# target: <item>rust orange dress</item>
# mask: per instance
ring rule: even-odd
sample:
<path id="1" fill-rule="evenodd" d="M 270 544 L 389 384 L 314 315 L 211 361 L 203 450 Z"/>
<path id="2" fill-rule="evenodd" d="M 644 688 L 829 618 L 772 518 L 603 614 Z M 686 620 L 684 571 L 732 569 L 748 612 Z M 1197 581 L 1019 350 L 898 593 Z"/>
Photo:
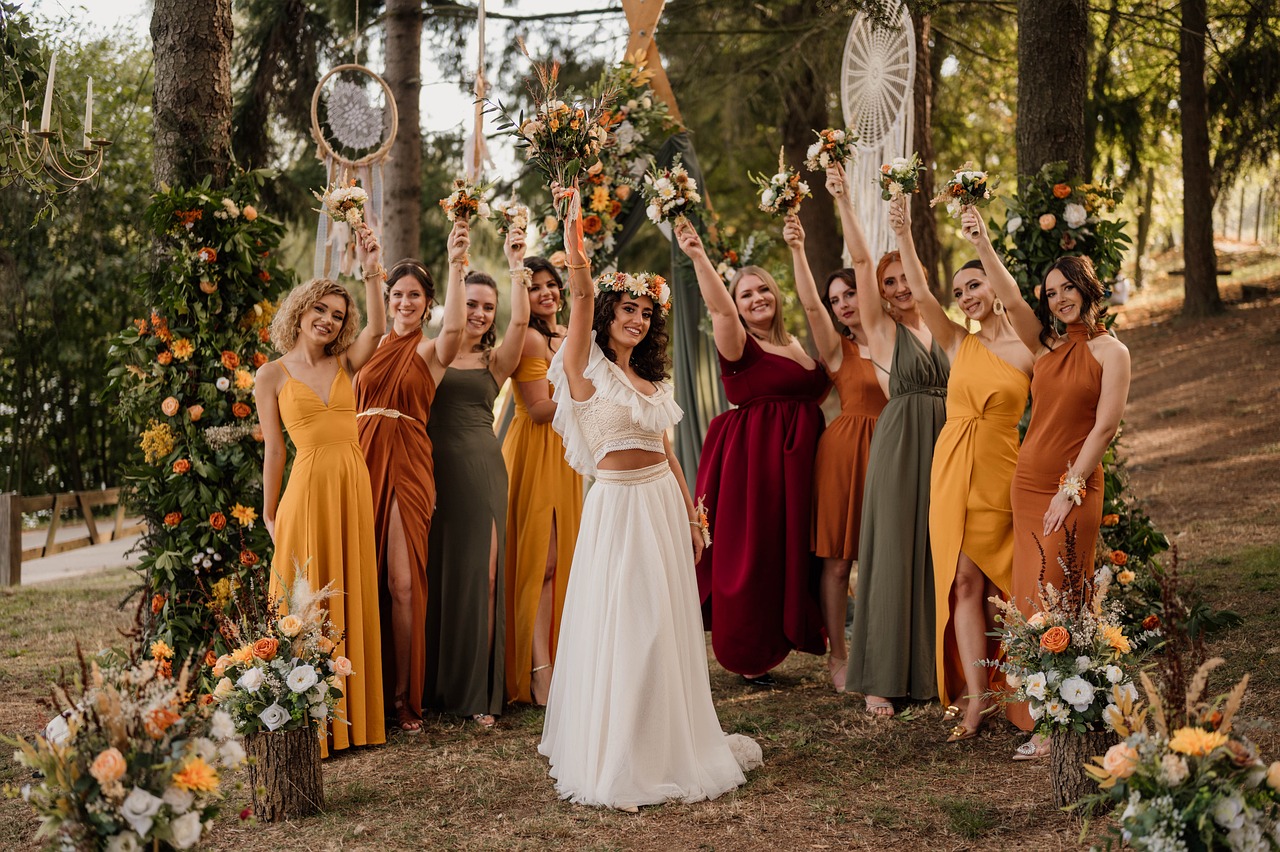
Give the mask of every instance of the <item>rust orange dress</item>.
<path id="1" fill-rule="evenodd" d="M 839 395 L 841 412 L 825 429 L 818 443 L 814 469 L 814 509 L 811 547 L 819 558 L 857 559 L 864 487 L 869 449 L 876 420 L 888 401 L 877 380 L 873 363 L 862 357 L 855 341 L 841 337 L 842 359 L 840 369 L 829 374 Z"/>
<path id="2" fill-rule="evenodd" d="M 1027 616 L 1037 610 L 1038 582 L 1043 564 L 1044 582 L 1060 588 L 1064 577 L 1056 557 L 1063 553 L 1067 530 L 1075 529 L 1077 563 L 1086 575 L 1092 572 L 1095 548 L 1101 525 L 1104 490 L 1101 464 L 1088 476 L 1083 504 L 1072 508 L 1061 530 L 1043 537 L 1043 518 L 1069 464 L 1076 460 L 1094 423 L 1101 390 L 1102 368 L 1087 346 L 1089 332 L 1083 323 L 1068 324 L 1066 341 L 1036 360 L 1031 386 L 1032 411 L 1029 425 L 1018 459 L 1011 490 L 1014 544 L 1012 580 L 1013 601 Z M 1034 727 L 1025 705 L 1011 705 L 1008 718 L 1025 731 Z"/>
<path id="3" fill-rule="evenodd" d="M 295 570 L 305 570 L 312 588 L 317 591 L 332 582 L 336 594 L 329 602 L 330 619 L 345 635 L 336 652 L 350 659 L 354 671 L 340 685 L 344 692 L 336 710 L 340 721 L 330 724 L 328 738 L 321 741 L 322 755 L 349 747 L 385 742 L 379 608 L 372 501 L 369 473 L 358 442 L 355 397 L 347 372 L 340 368 L 330 387 L 327 404 L 307 385 L 293 378 L 282 364 L 287 380 L 278 397 L 281 420 L 296 450 L 288 481 L 277 508 L 275 547 L 270 594 L 279 597 L 282 583 L 291 584 Z"/>
<path id="4" fill-rule="evenodd" d="M 426 661 L 427 556 L 430 524 L 436 501 L 432 449 L 426 426 L 436 387 L 426 363 L 416 352 L 423 335 L 421 329 L 401 337 L 391 331 L 356 377 L 359 440 L 369 469 L 373 497 L 380 605 L 382 614 L 383 679 L 388 705 L 393 702 L 398 664 L 392 631 L 391 602 L 386 563 L 386 551 L 392 504 L 397 503 L 409 556 L 412 622 L 409 666 L 410 678 L 406 706 L 421 718 Z"/>

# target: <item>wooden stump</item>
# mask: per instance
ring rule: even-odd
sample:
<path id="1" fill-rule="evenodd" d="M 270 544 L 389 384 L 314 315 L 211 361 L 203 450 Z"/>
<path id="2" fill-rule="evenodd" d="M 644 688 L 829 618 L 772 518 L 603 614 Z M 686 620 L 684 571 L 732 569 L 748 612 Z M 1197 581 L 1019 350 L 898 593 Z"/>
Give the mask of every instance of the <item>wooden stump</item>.
<path id="1" fill-rule="evenodd" d="M 247 736 L 244 742 L 249 761 L 249 774 L 254 814 L 260 820 L 271 822 L 313 814 L 323 810 L 323 791 L 319 741 L 314 727 L 308 726 L 298 730 L 258 733 Z"/>
<path id="2" fill-rule="evenodd" d="M 1061 808 L 1074 804 L 1085 796 L 1099 791 L 1097 785 L 1085 772 L 1084 767 L 1094 756 L 1102 756 L 1119 739 L 1113 732 L 1097 731 L 1081 734 L 1070 732 L 1054 732 L 1051 736 L 1051 769 L 1053 782 L 1055 806 Z M 1088 815 L 1077 811 L 1082 816 Z"/>

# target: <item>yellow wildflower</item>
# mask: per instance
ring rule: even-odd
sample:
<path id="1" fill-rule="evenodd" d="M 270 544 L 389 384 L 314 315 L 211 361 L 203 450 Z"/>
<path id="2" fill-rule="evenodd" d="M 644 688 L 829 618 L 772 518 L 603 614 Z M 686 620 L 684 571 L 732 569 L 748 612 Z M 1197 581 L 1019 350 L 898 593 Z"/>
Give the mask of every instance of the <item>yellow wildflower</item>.
<path id="1" fill-rule="evenodd" d="M 153 660 L 158 662 L 165 659 L 172 659 L 174 654 L 173 649 L 162 640 L 158 640 L 150 646 L 150 654 Z"/>
<path id="2" fill-rule="evenodd" d="M 250 662 L 253 658 L 252 648 L 248 645 L 243 645 L 233 651 L 230 656 L 235 664 L 244 665 Z"/>
<path id="3" fill-rule="evenodd" d="M 1121 628 L 1115 625 L 1107 625 L 1102 628 L 1103 638 L 1111 648 L 1120 653 L 1125 654 L 1129 653 L 1133 650 L 1130 641 L 1124 634 Z"/>
<path id="4" fill-rule="evenodd" d="M 148 427 L 141 435 L 140 447 L 143 451 L 146 462 L 150 464 L 156 463 L 170 454 L 173 450 L 176 443 L 176 437 L 167 423 L 151 420 Z"/>
<path id="5" fill-rule="evenodd" d="M 219 782 L 218 774 L 202 757 L 196 756 L 187 762 L 181 770 L 173 775 L 172 780 L 174 785 L 184 790 L 195 792 L 210 792 L 217 789 Z"/>
<path id="6" fill-rule="evenodd" d="M 194 345 L 186 338 L 174 339 L 171 345 L 171 349 L 175 358 L 181 361 L 185 361 L 190 359 L 195 351 Z"/>
<path id="7" fill-rule="evenodd" d="M 1209 731 L 1196 727 L 1184 727 L 1174 732 L 1169 742 L 1169 748 L 1173 751 L 1192 756 L 1205 756 L 1217 748 L 1226 744 L 1229 738 L 1227 734 L 1219 731 Z"/>
<path id="8" fill-rule="evenodd" d="M 254 385 L 254 377 L 247 369 L 238 369 L 235 373 L 235 383 L 237 388 L 244 390 L 252 389 Z"/>
<path id="9" fill-rule="evenodd" d="M 232 507 L 230 514 L 240 525 L 248 528 L 252 528 L 257 518 L 256 510 L 238 503 Z"/>

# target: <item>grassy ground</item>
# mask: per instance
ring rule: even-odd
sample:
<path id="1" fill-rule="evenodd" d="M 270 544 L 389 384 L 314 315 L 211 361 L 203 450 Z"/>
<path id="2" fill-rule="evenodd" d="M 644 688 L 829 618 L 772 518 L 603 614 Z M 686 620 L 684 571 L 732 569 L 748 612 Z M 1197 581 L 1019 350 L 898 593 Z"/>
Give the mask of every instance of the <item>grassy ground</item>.
<path id="1" fill-rule="evenodd" d="M 1048 765 L 1007 761 L 1021 737 L 1002 721 L 967 743 L 947 745 L 939 708 L 925 706 L 891 721 L 869 719 L 859 700 L 830 692 L 821 659 L 795 655 L 779 669 L 780 689 L 749 689 L 711 663 L 713 693 L 724 729 L 757 737 L 764 748 L 765 766 L 751 773 L 746 786 L 711 803 L 646 808 L 636 817 L 557 802 L 537 747 L 542 713 L 515 708 L 491 732 L 454 718 L 431 718 L 420 736 L 396 735 L 388 745 L 336 757 L 325 764 L 326 814 L 277 827 L 240 823 L 235 815 L 248 801 L 247 790 L 236 790 L 213 831 L 212 848 L 230 850 L 395 849 L 664 850 L 847 849 L 1048 850 L 1081 848 L 1080 825 L 1052 808 Z M 1229 660 L 1212 685 L 1221 691 L 1246 670 L 1254 676 L 1245 713 L 1264 719 L 1280 718 L 1280 449 L 1280 417 L 1271 403 L 1280 387 L 1274 365 L 1280 352 L 1280 298 L 1234 307 L 1226 316 L 1193 326 L 1182 323 L 1156 301 L 1130 307 L 1120 326 L 1136 363 L 1126 442 L 1135 491 L 1143 495 L 1156 522 L 1179 545 L 1185 569 L 1214 603 L 1241 611 L 1247 624 L 1221 638 L 1212 649 Z M 75 636 L 90 649 L 111 640 L 131 619 L 114 608 L 130 587 L 130 576 L 122 571 L 56 586 L 0 593 L 0 732 L 33 731 L 48 715 L 36 703 L 49 679 L 73 657 Z M 29 849 L 36 822 L 21 803 L 0 801 L 0 848 Z M 1263 728 L 1254 733 L 1266 756 L 1280 756 L 1280 734 Z M 25 780 L 7 755 L 0 754 L 0 783 Z"/>

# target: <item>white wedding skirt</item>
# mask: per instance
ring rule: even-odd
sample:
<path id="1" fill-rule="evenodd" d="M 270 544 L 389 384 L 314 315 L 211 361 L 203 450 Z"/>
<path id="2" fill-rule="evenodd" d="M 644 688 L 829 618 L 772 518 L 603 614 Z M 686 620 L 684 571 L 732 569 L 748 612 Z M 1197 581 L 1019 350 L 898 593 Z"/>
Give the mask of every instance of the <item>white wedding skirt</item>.
<path id="1" fill-rule="evenodd" d="M 630 471 L 600 471 L 586 500 L 567 590 L 556 661 L 539 752 L 548 757 L 558 795 L 573 802 L 615 808 L 653 804 L 670 800 L 689 802 L 712 799 L 746 782 L 742 771 L 760 765 L 760 747 L 747 737 L 723 734 L 712 701 L 688 522 L 682 493 L 667 463 Z"/>

